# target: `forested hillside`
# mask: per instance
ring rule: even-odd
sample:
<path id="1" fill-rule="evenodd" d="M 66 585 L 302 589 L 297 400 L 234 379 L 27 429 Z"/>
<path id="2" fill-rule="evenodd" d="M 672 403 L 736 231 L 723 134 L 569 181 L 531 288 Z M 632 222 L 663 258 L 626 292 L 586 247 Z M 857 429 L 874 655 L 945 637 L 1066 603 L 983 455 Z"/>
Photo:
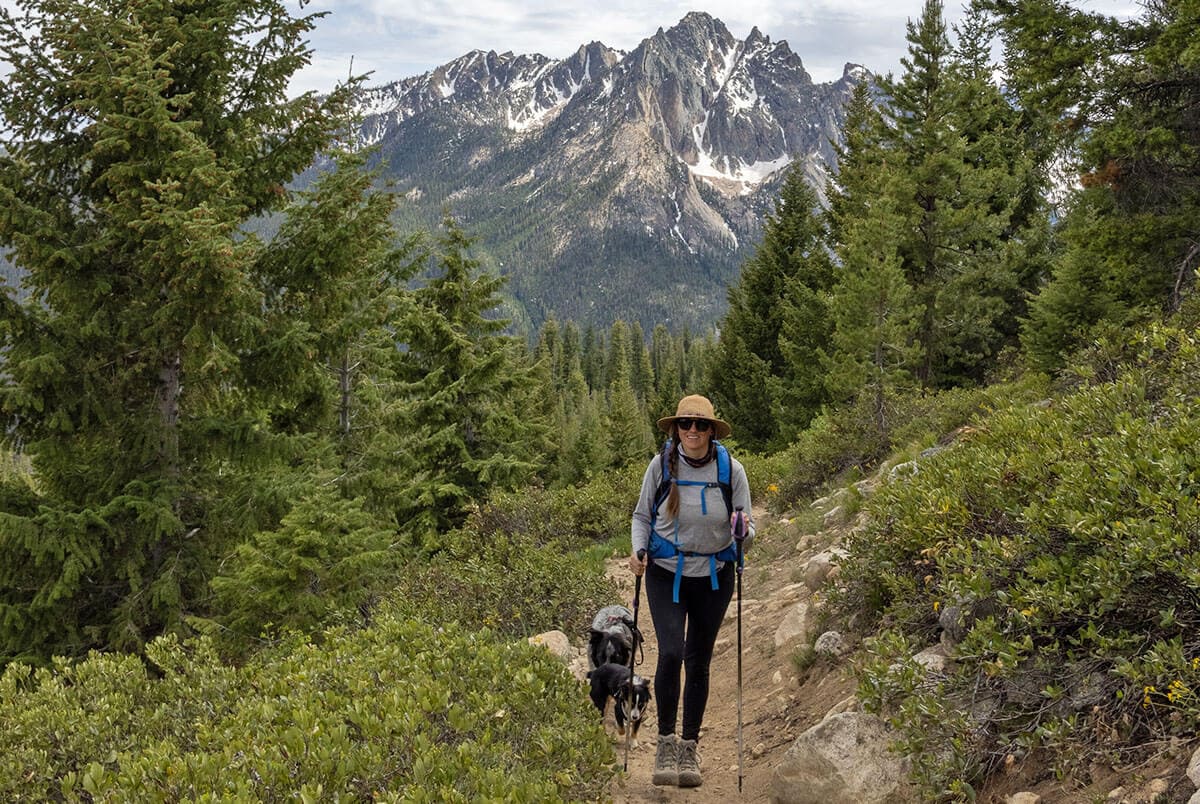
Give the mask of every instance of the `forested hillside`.
<path id="1" fill-rule="evenodd" d="M 0 488 L 0 788 L 9 799 L 182 798 L 203 790 L 262 800 L 330 796 L 595 800 L 615 771 L 607 741 L 566 669 L 521 639 L 553 627 L 575 635 L 613 594 L 599 565 L 628 544 L 628 514 L 658 435 L 652 426 L 685 392 L 711 395 L 760 498 L 781 515 L 952 433 L 975 433 L 865 504 L 869 522 L 849 541 L 828 614 L 864 632 L 859 699 L 898 728 L 927 800 L 965 800 L 1010 757 L 1085 772 L 1090 761 L 1125 762 L 1172 738 L 1191 739 L 1200 718 L 1200 537 L 1195 275 L 1200 263 L 1200 4 L 1195 0 L 1152 2 L 1136 20 L 1114 20 L 1053 0 L 978 0 L 958 30 L 947 31 L 937 0 L 907 27 L 908 56 L 877 106 L 862 86 L 847 110 L 838 170 L 821 204 L 798 170 L 788 176 L 711 332 L 675 331 L 616 318 L 604 329 L 550 318 L 528 339 L 515 336 L 501 311 L 505 283 L 473 258 L 473 232 L 449 214 L 432 230 L 397 228 L 396 204 L 350 136 L 356 79 L 326 96 L 284 96 L 316 17 L 294 17 L 276 0 L 205 4 L 33 0 L 0 14 L 0 56 L 11 68 L 0 145 L 0 242 L 25 272 L 0 298 L 0 406 L 5 422 Z M 954 670 L 930 681 L 905 657 L 951 632 Z M 285 189 L 320 156 L 333 167 L 302 193 Z M 273 235 L 247 234 L 250 219 L 278 220 Z"/>

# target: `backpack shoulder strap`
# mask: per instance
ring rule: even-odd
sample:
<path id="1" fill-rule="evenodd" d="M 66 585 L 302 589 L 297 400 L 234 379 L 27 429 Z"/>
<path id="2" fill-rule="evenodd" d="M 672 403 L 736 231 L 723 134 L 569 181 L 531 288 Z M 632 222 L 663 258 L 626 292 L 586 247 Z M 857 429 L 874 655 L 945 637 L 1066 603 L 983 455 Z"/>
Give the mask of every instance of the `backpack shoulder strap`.
<path id="1" fill-rule="evenodd" d="M 718 441 L 714 441 L 718 466 L 718 482 L 727 510 L 727 515 L 732 516 L 733 510 L 731 476 L 731 461 L 727 448 Z"/>
<path id="2" fill-rule="evenodd" d="M 671 481 L 668 456 L 672 446 L 672 440 L 668 438 L 659 454 L 661 477 L 656 489 L 651 511 L 651 528 L 653 526 L 659 507 L 669 494 Z"/>

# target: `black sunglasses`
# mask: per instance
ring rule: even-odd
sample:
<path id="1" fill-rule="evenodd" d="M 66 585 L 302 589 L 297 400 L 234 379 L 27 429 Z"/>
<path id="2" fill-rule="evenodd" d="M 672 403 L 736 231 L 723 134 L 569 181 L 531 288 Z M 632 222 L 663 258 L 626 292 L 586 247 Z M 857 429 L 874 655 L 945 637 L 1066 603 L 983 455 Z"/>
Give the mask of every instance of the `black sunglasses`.
<path id="1" fill-rule="evenodd" d="M 694 428 L 700 433 L 708 432 L 713 425 L 710 421 L 703 419 L 681 418 L 676 420 L 676 425 L 680 431 L 685 431 Z"/>

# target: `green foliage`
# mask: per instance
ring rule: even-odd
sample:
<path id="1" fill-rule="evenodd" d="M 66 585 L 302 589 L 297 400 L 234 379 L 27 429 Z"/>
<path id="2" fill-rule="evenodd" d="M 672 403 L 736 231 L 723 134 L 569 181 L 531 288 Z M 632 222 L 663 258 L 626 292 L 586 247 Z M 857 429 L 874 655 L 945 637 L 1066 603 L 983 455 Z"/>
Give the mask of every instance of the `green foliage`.
<path id="1" fill-rule="evenodd" d="M 502 334 L 508 322 L 492 317 L 504 279 L 480 271 L 480 264 L 470 254 L 471 238 L 447 215 L 432 258 L 434 275 L 416 291 L 416 305 L 396 335 L 406 347 L 400 395 L 409 401 L 393 425 L 404 437 L 400 467 L 407 479 L 394 513 L 397 524 L 418 547 L 435 548 L 441 533 L 462 523 L 470 500 L 480 498 L 489 487 L 518 488 L 530 482 L 544 466 L 548 422 L 538 416 L 538 388 L 526 354 L 516 339 Z"/>
<path id="2" fill-rule="evenodd" d="M 1200 131 L 1193 113 L 1200 94 L 1200 62 L 1191 43 L 1200 20 L 1200 10 L 1194 0 L 1151 2 L 1138 17 L 1120 19 L 1090 12 L 1056 0 L 1023 3 L 989 0 L 980 4 L 993 13 L 1008 53 L 1006 82 L 1048 148 L 1065 157 L 1066 169 L 1079 179 L 1079 187 L 1068 197 L 1062 231 L 1063 253 L 1044 292 L 1035 300 L 1023 339 L 1040 366 L 1061 368 L 1072 350 L 1091 340 L 1096 326 L 1123 323 L 1147 310 L 1175 309 L 1191 287 L 1200 258 L 1196 223 L 1200 206 Z"/>
<path id="3" fill-rule="evenodd" d="M 276 530 L 258 533 L 235 550 L 212 582 L 217 608 L 232 640 L 243 642 L 262 633 L 276 634 L 288 631 L 314 633 L 334 612 L 355 610 L 365 605 L 389 583 L 400 563 L 394 528 L 363 510 L 362 500 L 344 500 L 333 482 L 316 486 L 285 516 Z"/>
<path id="4" fill-rule="evenodd" d="M 427 561 L 411 562 L 401 574 L 385 606 L 437 622 L 454 620 L 472 628 L 488 628 L 512 636 L 526 636 L 556 628 L 577 636 L 585 634 L 597 609 L 612 602 L 615 594 L 600 565 L 584 560 L 580 554 L 592 545 L 609 543 L 616 537 L 627 538 L 632 501 L 636 499 L 642 473 L 631 468 L 610 471 L 581 486 L 555 490 L 526 489 L 516 493 L 499 493 L 473 511 L 463 527 L 445 539 L 442 549 Z"/>
<path id="5" fill-rule="evenodd" d="M 903 732 L 902 747 L 918 756 L 918 776 L 931 796 L 957 795 L 1007 754 L 1046 748 L 1063 760 L 1088 758 L 1087 742 L 1093 751 L 1118 750 L 1174 735 L 1191 735 L 1200 721 L 1200 642 L 1196 636 L 1200 620 L 1200 455 L 1195 446 L 1200 435 L 1200 354 L 1191 325 L 1149 327 L 1123 341 L 1130 360 L 1111 376 L 1099 377 L 1049 406 L 1006 406 L 980 423 L 972 438 L 923 464 L 906 482 L 887 484 L 868 504 L 873 523 L 848 541 L 849 557 L 842 565 L 844 592 L 833 600 L 842 613 L 874 611 L 884 627 L 860 676 L 860 692 L 870 709 L 887 714 Z M 953 667 L 945 677 L 926 679 L 906 657 L 935 639 L 940 628 L 959 632 Z"/>
<path id="6" fill-rule="evenodd" d="M 729 289 L 729 309 L 720 325 L 721 336 L 707 367 L 707 385 L 715 405 L 730 419 L 742 442 L 752 449 L 774 448 L 786 442 L 814 416 L 826 398 L 815 351 L 828 337 L 831 329 L 825 297 L 832 283 L 832 264 L 823 241 L 824 229 L 816 198 L 800 167 L 793 167 L 786 176 L 773 214 L 766 219 L 763 238 L 753 256 L 744 263 L 737 282 Z"/>
<path id="7" fill-rule="evenodd" d="M 447 537 L 442 550 L 428 560 L 411 563 L 397 580 L 393 592 L 381 605 L 383 609 L 434 623 L 457 622 L 469 628 L 487 628 L 511 637 L 525 637 L 556 628 L 573 635 L 584 635 L 596 611 L 615 597 L 613 588 L 594 567 L 586 563 L 559 543 L 541 544 L 528 534 L 502 532 L 480 533 L 468 527 Z"/>
<path id="8" fill-rule="evenodd" d="M 1035 373 L 1010 381 L 998 382 L 989 386 L 907 394 L 893 399 L 891 431 L 885 439 L 872 422 L 873 411 L 866 398 L 857 404 L 828 409 L 785 450 L 771 457 L 769 463 L 779 467 L 778 495 L 772 495 L 772 505 L 779 510 L 785 510 L 824 486 L 838 483 L 849 473 L 865 474 L 889 454 L 916 444 L 924 447 L 991 411 L 1008 404 L 1027 403 L 1042 399 L 1048 391 L 1046 378 Z"/>
<path id="9" fill-rule="evenodd" d="M 385 617 L 368 630 L 328 630 L 317 645 L 298 639 L 237 669 L 221 663 L 210 643 L 160 639 L 147 646 L 145 662 L 129 655 L 93 655 L 82 662 L 33 671 L 21 664 L 8 667 L 0 681 L 0 798 L 7 800 L 184 800 L 202 794 L 238 800 L 272 801 L 380 798 L 393 801 L 568 801 L 600 798 L 614 769 L 612 750 L 581 685 L 544 649 L 442 624 L 438 627 Z"/>
<path id="10" fill-rule="evenodd" d="M 279 379 L 294 369 L 306 343 L 272 324 L 263 302 L 276 278 L 255 268 L 265 246 L 243 232 L 248 219 L 271 211 L 285 195 L 281 188 L 324 147 L 351 94 L 348 85 L 323 98 L 286 98 L 288 78 L 309 58 L 304 39 L 314 18 L 293 18 L 280 1 L 245 0 L 180 9 L 170 2 L 32 2 L 0 12 L 0 48 L 9 67 L 0 138 L 0 245 L 25 272 L 20 302 L 5 297 L 0 342 L 5 361 L 0 398 L 10 435 L 28 454 L 43 498 L 35 516 L 8 509 L 0 549 L 0 663 L 15 655 L 78 654 L 93 646 L 136 647 L 159 632 L 180 627 L 182 612 L 206 596 L 206 580 L 218 556 L 280 511 L 271 499 L 272 468 L 296 454 L 270 415 L 280 403 Z"/>

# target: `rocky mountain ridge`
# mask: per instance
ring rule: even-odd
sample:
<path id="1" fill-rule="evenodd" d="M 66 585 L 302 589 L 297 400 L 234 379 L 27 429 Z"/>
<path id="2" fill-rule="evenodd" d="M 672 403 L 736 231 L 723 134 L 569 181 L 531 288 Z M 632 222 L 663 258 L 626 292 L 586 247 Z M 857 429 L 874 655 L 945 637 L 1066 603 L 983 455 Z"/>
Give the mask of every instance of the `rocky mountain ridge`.
<path id="1" fill-rule="evenodd" d="M 735 39 L 719 19 L 694 11 L 668 30 L 660 29 L 627 54 L 593 41 L 562 61 L 535 55 L 474 51 L 422 75 L 365 90 L 360 141 L 377 147 L 386 177 L 403 196 L 401 220 L 429 227 L 448 209 L 479 239 L 479 257 L 493 269 L 508 275 L 518 323 L 535 326 L 551 315 L 605 328 L 614 319 L 707 330 L 724 310 L 725 290 L 756 243 L 785 171 L 799 168 L 820 192 L 833 164 L 845 103 L 857 82 L 871 78 L 864 68 L 847 64 L 842 78 L 829 84 L 814 84 L 796 53 L 755 29 L 743 40 Z"/>

